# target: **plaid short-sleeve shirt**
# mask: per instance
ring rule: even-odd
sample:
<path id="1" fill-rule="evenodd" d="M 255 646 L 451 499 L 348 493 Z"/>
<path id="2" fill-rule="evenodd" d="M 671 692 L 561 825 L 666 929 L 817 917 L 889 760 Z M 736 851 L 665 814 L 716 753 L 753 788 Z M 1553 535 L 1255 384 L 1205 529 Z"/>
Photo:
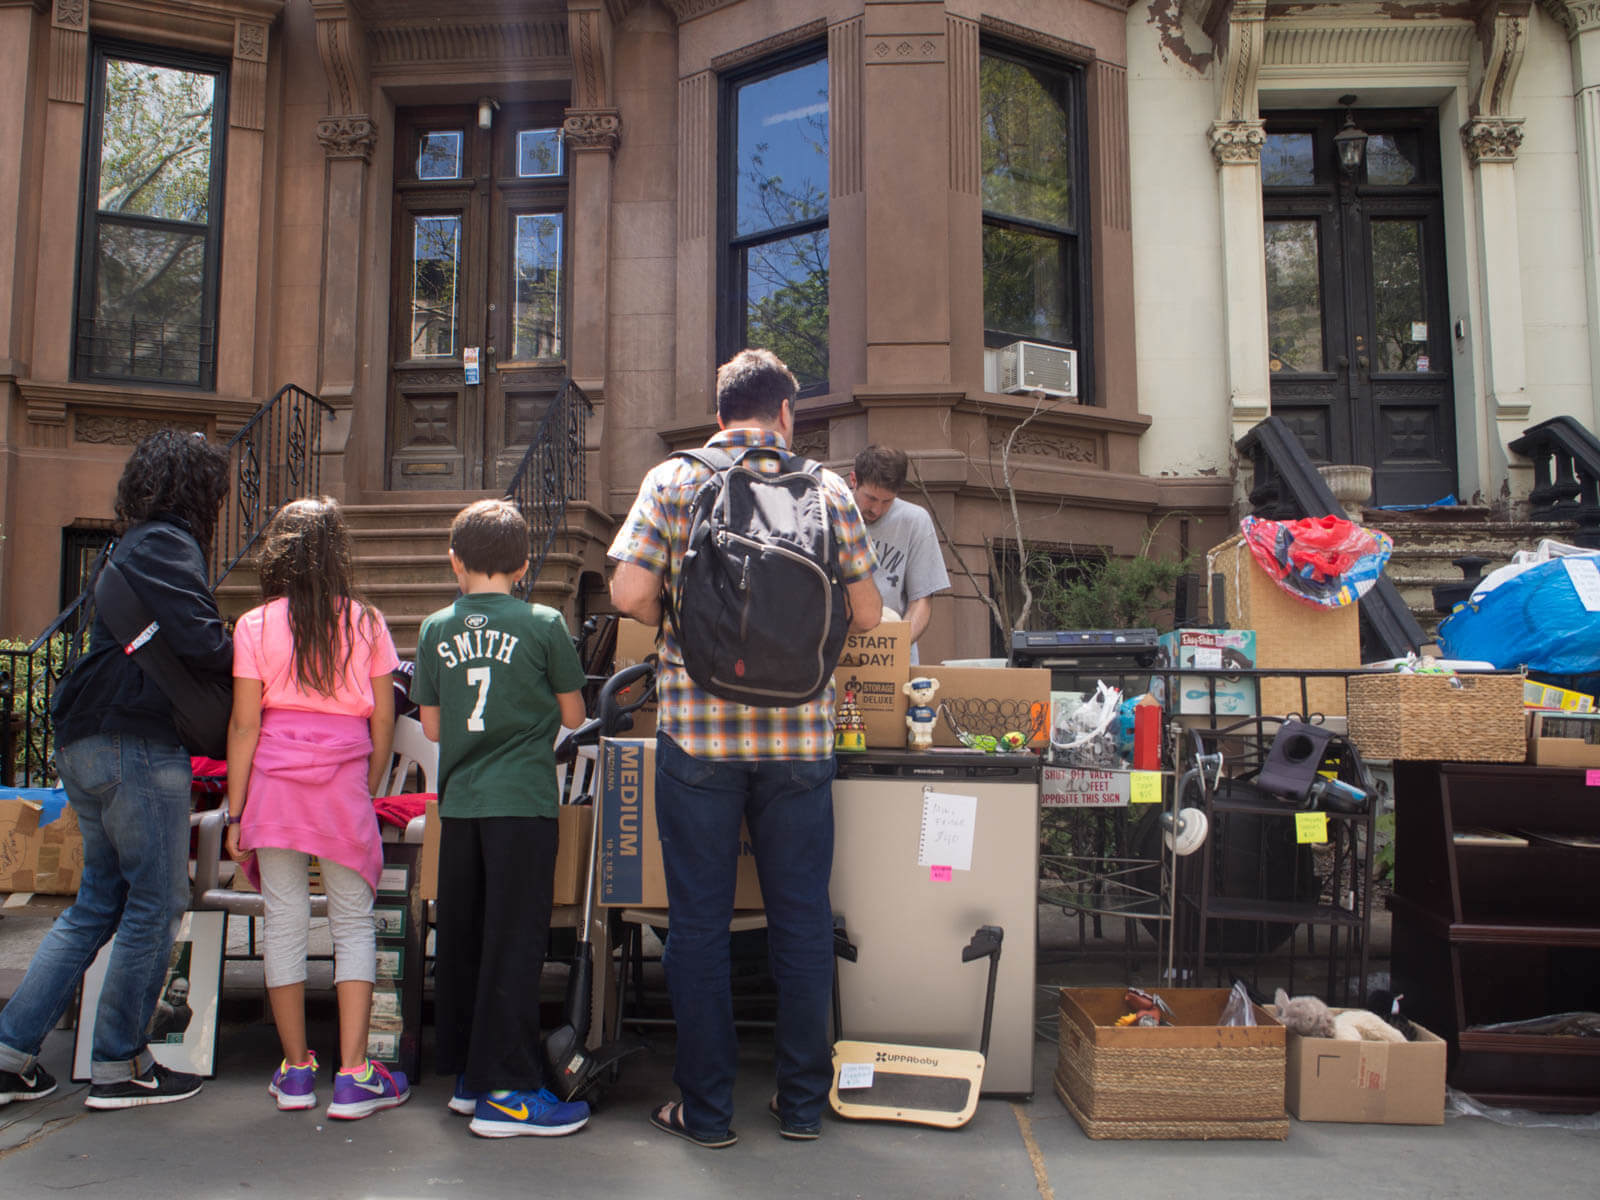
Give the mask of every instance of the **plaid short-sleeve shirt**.
<path id="1" fill-rule="evenodd" d="M 834 753 L 833 692 L 831 685 L 816 701 L 789 708 L 758 708 L 714 697 L 697 686 L 687 674 L 670 620 L 665 627 L 657 689 L 657 730 L 671 737 L 685 752 L 699 758 L 723 760 L 782 759 L 816 760 Z M 680 566 L 689 535 L 690 509 L 696 489 L 711 475 L 707 466 L 673 457 L 656 466 L 646 475 L 631 511 L 608 551 L 610 559 L 641 566 L 670 580 Z M 833 516 L 840 579 L 847 584 L 869 578 L 876 563 L 864 525 L 847 485 L 837 474 L 824 469 L 822 478 Z M 768 446 L 788 450 L 777 433 L 742 427 L 720 431 L 706 445 L 734 454 L 748 446 Z M 780 464 L 775 456 L 757 455 L 748 460 L 753 465 L 776 472 Z"/>

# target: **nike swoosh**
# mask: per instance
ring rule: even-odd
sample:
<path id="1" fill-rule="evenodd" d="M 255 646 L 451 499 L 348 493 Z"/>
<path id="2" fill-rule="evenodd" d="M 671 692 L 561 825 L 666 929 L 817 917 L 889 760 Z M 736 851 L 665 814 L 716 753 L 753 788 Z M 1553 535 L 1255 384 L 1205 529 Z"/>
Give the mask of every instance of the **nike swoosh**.
<path id="1" fill-rule="evenodd" d="M 527 1119 L 529 1114 L 526 1104 L 519 1105 L 515 1110 L 489 1099 L 490 1106 L 519 1121 Z"/>
<path id="2" fill-rule="evenodd" d="M 129 1082 L 137 1086 L 152 1090 L 159 1088 L 161 1082 L 157 1079 L 147 1079 L 139 1077 L 132 1077 Z"/>
<path id="3" fill-rule="evenodd" d="M 37 1086 L 37 1075 L 31 1076 L 23 1075 L 19 1075 L 19 1078 L 25 1087 L 30 1089 Z"/>
<path id="4" fill-rule="evenodd" d="M 350 1080 L 358 1087 L 371 1094 L 381 1096 L 385 1090 L 385 1086 L 382 1080 L 378 1079 L 372 1082 L 366 1082 L 356 1079 Z"/>

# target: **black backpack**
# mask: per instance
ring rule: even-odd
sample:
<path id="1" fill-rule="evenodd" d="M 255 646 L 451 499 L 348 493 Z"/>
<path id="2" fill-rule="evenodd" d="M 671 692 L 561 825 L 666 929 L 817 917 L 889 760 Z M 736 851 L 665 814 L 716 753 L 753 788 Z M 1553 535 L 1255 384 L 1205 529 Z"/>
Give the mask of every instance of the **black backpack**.
<path id="1" fill-rule="evenodd" d="M 736 458 L 711 447 L 674 454 L 706 466 L 713 472 L 692 497 L 688 545 L 668 598 L 668 610 L 688 675 L 700 688 L 717 697 L 759 707 L 793 707 L 816 699 L 828 686 L 848 632 L 851 613 L 843 584 L 838 579 L 834 527 L 819 464 L 767 447 L 749 447 Z M 780 471 L 770 475 L 743 461 L 750 453 L 779 456 Z"/>

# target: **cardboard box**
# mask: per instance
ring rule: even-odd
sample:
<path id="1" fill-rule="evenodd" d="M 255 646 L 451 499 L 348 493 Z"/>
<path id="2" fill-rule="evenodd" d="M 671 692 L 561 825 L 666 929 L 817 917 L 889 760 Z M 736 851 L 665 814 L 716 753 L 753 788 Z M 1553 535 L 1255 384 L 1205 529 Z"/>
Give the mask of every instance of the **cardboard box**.
<path id="1" fill-rule="evenodd" d="M 1416 1040 L 1403 1043 L 1339 1040 L 1288 1035 L 1286 1069 L 1286 1104 L 1289 1112 L 1302 1121 L 1443 1125 L 1447 1043 L 1419 1025 Z"/>
<path id="2" fill-rule="evenodd" d="M 658 651 L 657 628 L 626 617 L 619 619 L 613 659 L 613 671 L 618 671 L 641 662 Z M 639 737 L 653 737 L 656 731 L 657 706 L 653 698 L 633 713 L 633 726 L 629 733 Z M 624 705 L 631 699 L 630 690 L 625 690 L 617 698 Z"/>
<path id="3" fill-rule="evenodd" d="M 1560 710 L 1581 713 L 1594 712 L 1594 698 L 1587 694 L 1526 679 L 1524 685 L 1524 707 Z"/>
<path id="4" fill-rule="evenodd" d="M 1214 670 L 1249 668 L 1256 666 L 1256 634 L 1251 629 L 1180 629 L 1160 635 L 1159 641 L 1168 666 L 1204 668 Z M 1183 714 L 1200 714 L 1224 716 L 1247 716 L 1256 714 L 1256 681 L 1252 678 L 1217 676 L 1181 676 L 1177 678 L 1178 703 L 1175 709 L 1169 705 L 1168 710 Z"/>
<path id="5" fill-rule="evenodd" d="M 83 844 L 75 812 L 66 802 L 64 790 L 31 788 L 0 791 L 0 892 L 26 892 L 69 895 L 77 893 L 83 870 Z M 39 799 L 26 798 L 35 793 Z"/>
<path id="6" fill-rule="evenodd" d="M 602 738 L 600 745 L 600 769 L 598 828 L 600 851 L 597 904 L 606 907 L 666 908 L 668 904 L 660 843 L 657 832 L 654 795 L 655 739 Z M 754 857 L 747 829 L 741 824 L 734 907 L 741 909 L 760 909 L 762 905 Z"/>
<path id="7" fill-rule="evenodd" d="M 1535 710 L 1528 713 L 1528 761 L 1541 766 L 1600 767 L 1600 713 L 1555 712 Z"/>
<path id="8" fill-rule="evenodd" d="M 908 622 L 883 622 L 870 632 L 851 635 L 847 640 L 834 676 L 836 705 L 843 702 L 846 689 L 851 689 L 866 726 L 866 745 L 871 748 L 904 748 L 907 744 L 906 714 L 909 700 L 901 688 L 910 678 L 910 626 Z"/>
<path id="9" fill-rule="evenodd" d="M 553 878 L 553 903 L 557 905 L 582 904 L 588 856 L 592 847 L 594 811 L 591 805 L 560 805 L 558 809 L 558 849 Z M 438 896 L 439 842 L 441 830 L 438 799 L 428 799 L 425 808 L 424 837 L 419 869 L 422 900 L 436 900 Z"/>
<path id="10" fill-rule="evenodd" d="M 1209 551 L 1207 571 L 1213 615 L 1219 613 L 1229 626 L 1256 632 L 1256 667 L 1266 669 L 1360 669 L 1359 607 L 1354 604 L 1336 609 L 1321 609 L 1290 596 L 1256 564 L 1241 536 L 1236 535 Z M 1300 680 L 1287 675 L 1260 679 L 1261 713 L 1276 716 L 1303 712 L 1307 702 L 1311 710 L 1329 716 L 1346 714 L 1345 682 L 1338 678 L 1307 679 L 1307 694 L 1303 704 Z"/>
<path id="11" fill-rule="evenodd" d="M 1268 1011 L 1255 1006 L 1256 1026 L 1228 1027 L 1217 1024 L 1229 995 L 1228 989 L 1159 988 L 1158 993 L 1173 1012 L 1173 1025 L 1157 1027 L 1118 1027 L 1115 1022 L 1127 1009 L 1124 988 L 1066 988 L 1060 989 L 1058 1059 L 1054 1080 L 1056 1093 L 1090 1138 L 1284 1139 L 1289 1126 L 1285 1111 L 1285 1029 Z"/>
<path id="12" fill-rule="evenodd" d="M 939 680 L 940 686 L 935 700 L 951 706 L 951 715 L 970 732 L 998 736 L 1013 729 L 1032 734 L 1030 745 L 1038 747 L 1048 744 L 1051 704 L 1051 671 L 1044 668 L 980 668 L 930 666 L 918 668 L 918 673 Z M 937 747 L 957 747 L 961 745 L 942 714 L 935 725 L 933 744 Z"/>

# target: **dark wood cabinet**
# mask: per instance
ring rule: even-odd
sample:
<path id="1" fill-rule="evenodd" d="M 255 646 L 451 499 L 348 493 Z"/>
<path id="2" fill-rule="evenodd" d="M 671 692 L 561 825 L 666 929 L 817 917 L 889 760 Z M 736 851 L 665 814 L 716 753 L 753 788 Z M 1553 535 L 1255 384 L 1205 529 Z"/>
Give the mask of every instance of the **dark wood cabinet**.
<path id="1" fill-rule="evenodd" d="M 1600 1010 L 1600 848 L 1568 843 L 1600 836 L 1600 789 L 1587 787 L 1585 770 L 1518 765 L 1395 762 L 1396 860 L 1392 913 L 1392 977 L 1410 1015 L 1451 1043 L 1450 1084 L 1492 1104 L 1585 1112 L 1600 1107 L 1600 1038 L 1488 1031 L 1475 1027 L 1569 1012 Z"/>

